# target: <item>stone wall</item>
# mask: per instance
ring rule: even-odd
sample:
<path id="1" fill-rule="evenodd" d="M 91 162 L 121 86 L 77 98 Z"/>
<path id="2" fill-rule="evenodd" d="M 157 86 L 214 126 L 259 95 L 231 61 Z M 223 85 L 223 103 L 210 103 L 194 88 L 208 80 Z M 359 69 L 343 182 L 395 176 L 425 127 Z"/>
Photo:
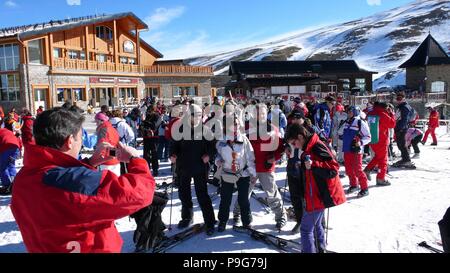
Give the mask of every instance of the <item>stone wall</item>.
<path id="1" fill-rule="evenodd" d="M 406 73 L 406 85 L 409 89 L 416 90 L 420 90 L 421 85 L 423 85 L 423 82 L 426 76 L 426 72 L 424 68 L 416 67 L 412 67 L 414 68 L 407 68 Z"/>

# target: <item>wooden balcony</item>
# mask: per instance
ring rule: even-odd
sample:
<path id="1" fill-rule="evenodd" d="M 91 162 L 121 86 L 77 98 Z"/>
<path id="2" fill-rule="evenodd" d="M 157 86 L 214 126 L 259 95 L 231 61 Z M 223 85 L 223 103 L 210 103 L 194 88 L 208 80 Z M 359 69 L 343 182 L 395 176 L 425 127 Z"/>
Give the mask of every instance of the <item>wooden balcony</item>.
<path id="1" fill-rule="evenodd" d="M 52 70 L 57 71 L 69 72 L 72 71 L 82 71 L 95 73 L 96 72 L 105 73 L 136 74 L 140 74 L 140 76 L 213 76 L 213 71 L 212 67 L 206 66 L 193 66 L 171 65 L 157 65 L 151 66 L 116 63 L 74 59 L 54 58 L 53 63 Z"/>

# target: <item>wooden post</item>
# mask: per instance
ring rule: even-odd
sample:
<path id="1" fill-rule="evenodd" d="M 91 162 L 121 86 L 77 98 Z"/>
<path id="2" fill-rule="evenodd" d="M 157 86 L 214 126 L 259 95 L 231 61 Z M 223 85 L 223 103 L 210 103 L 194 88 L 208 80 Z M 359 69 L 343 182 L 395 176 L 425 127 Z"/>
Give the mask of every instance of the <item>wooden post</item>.
<path id="1" fill-rule="evenodd" d="M 113 22 L 114 29 L 113 30 L 114 48 L 114 58 L 116 72 L 118 70 L 119 58 L 118 49 L 118 45 L 117 28 L 117 22 L 115 19 Z"/>
<path id="2" fill-rule="evenodd" d="M 89 36 L 89 29 L 87 25 L 85 28 L 85 52 L 87 65 L 87 69 L 90 70 L 90 65 L 89 63 L 90 59 Z"/>
<path id="3" fill-rule="evenodd" d="M 140 54 L 140 38 L 139 31 L 137 27 L 137 24 L 136 27 L 136 31 L 135 29 L 136 33 L 136 65 L 141 65 Z"/>
<path id="4" fill-rule="evenodd" d="M 50 64 L 49 65 L 53 67 L 54 63 L 53 65 L 54 60 L 53 51 L 53 33 L 49 33 L 48 38 L 48 43 L 49 47 L 48 48 L 49 56 L 49 60 Z"/>

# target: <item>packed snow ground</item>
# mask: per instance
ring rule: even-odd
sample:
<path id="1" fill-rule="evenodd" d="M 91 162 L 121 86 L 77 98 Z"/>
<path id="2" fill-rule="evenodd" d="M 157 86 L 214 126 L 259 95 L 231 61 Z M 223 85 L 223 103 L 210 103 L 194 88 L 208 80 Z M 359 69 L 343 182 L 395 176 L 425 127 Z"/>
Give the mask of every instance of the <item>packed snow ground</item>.
<path id="1" fill-rule="evenodd" d="M 440 249 L 440 235 L 437 223 L 450 205 L 450 136 L 443 127 L 438 131 L 439 147 L 420 146 L 422 153 L 420 159 L 414 160 L 419 170 L 391 170 L 389 179 L 392 183 L 391 187 L 378 188 L 371 181 L 370 196 L 358 200 L 355 194 L 349 195 L 347 203 L 329 210 L 329 223 L 328 242 L 330 250 L 342 253 L 425 253 L 429 251 L 416 246 L 419 242 L 426 241 Z M 234 232 L 230 223 L 226 232 L 209 237 L 204 234 L 199 234 L 169 251 L 176 253 L 269 253 L 277 251 L 258 241 L 253 240 L 247 235 Z M 27 252 L 9 206 L 11 197 L 0 197 L 0 252 L 5 253 Z M 251 198 L 251 206 L 254 221 L 253 225 L 255 229 L 277 235 L 274 229 L 274 215 L 266 213 L 261 205 Z M 133 233 L 136 226 L 134 220 L 127 218 L 116 221 L 116 225 L 124 241 L 122 252 L 134 252 Z M 176 225 L 180 219 L 181 207 L 176 188 L 173 193 L 172 230 L 168 235 L 178 232 Z M 171 182 L 170 163 L 162 163 L 160 170 L 161 176 L 156 179 L 158 183 Z M 300 234 L 291 235 L 290 231 L 296 223 L 290 220 L 279 236 L 299 241 Z M 284 166 L 278 166 L 276 177 L 278 186 L 285 187 L 286 172 Z M 194 223 L 203 223 L 201 210 L 196 203 L 195 192 L 193 189 L 194 213 Z M 163 220 L 169 227 L 170 201 L 163 213 Z M 220 196 L 212 201 L 217 216 L 220 200 Z M 342 183 L 346 189 L 349 183 L 347 178 L 343 178 Z M 211 194 L 217 190 L 214 186 L 208 185 Z M 263 191 L 256 190 L 257 194 L 264 197 Z M 285 208 L 290 207 L 290 203 L 285 201 Z M 94 128 L 91 123 L 88 127 Z"/>

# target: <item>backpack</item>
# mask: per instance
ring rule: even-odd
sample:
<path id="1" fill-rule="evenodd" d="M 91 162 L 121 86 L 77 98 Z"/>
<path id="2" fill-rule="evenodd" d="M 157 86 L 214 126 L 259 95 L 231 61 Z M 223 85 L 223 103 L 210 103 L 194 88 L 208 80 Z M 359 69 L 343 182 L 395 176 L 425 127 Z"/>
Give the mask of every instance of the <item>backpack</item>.
<path id="1" fill-rule="evenodd" d="M 371 137 L 371 142 L 368 144 L 377 144 L 379 141 L 379 129 L 380 117 L 375 115 L 370 115 L 367 117 L 367 121 L 369 126 Z"/>
<path id="2" fill-rule="evenodd" d="M 409 106 L 409 111 L 410 109 L 408 116 L 408 124 L 414 124 L 416 120 L 417 116 L 418 115 L 416 110 L 413 107 Z"/>
<path id="3" fill-rule="evenodd" d="M 117 124 L 112 124 L 112 126 L 119 134 L 118 127 L 121 122 L 122 123 L 126 123 L 122 120 L 116 123 Z M 119 135 L 120 138 L 119 139 L 120 142 L 125 143 L 126 139 L 126 135 L 122 136 L 122 137 Z M 125 132 L 126 134 L 128 133 L 126 132 Z"/>
<path id="4" fill-rule="evenodd" d="M 169 199 L 168 195 L 167 193 L 155 192 L 152 204 L 129 216 L 134 219 L 137 225 L 136 229 L 133 236 L 133 241 L 136 247 L 136 251 L 147 251 L 157 246 L 160 242 L 166 238 L 164 231 L 166 229 L 166 225 L 163 223 L 161 215 Z"/>

